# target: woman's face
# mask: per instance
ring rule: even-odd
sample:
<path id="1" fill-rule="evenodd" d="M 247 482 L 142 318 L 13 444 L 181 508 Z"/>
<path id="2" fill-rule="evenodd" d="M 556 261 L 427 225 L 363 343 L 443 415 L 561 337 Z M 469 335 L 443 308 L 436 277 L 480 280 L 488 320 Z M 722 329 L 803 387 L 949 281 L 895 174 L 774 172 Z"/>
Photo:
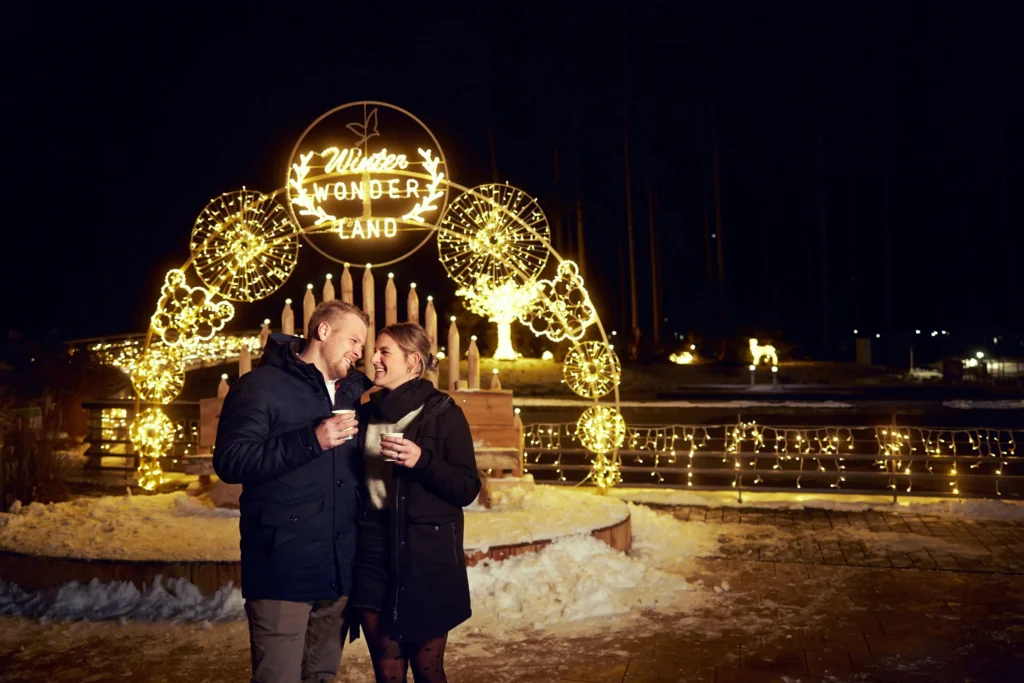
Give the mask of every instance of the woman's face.
<path id="1" fill-rule="evenodd" d="M 394 389 L 408 381 L 419 377 L 419 370 L 420 362 L 417 354 L 406 355 L 392 337 L 386 334 L 382 334 L 377 338 L 372 363 L 374 370 L 373 381 L 375 385 L 388 389 Z"/>

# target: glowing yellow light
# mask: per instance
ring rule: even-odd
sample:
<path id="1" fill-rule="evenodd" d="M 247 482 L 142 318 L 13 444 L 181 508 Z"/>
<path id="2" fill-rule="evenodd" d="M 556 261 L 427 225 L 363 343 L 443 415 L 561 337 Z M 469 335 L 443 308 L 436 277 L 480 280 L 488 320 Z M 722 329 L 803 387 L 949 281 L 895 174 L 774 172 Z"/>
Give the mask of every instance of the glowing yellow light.
<path id="1" fill-rule="evenodd" d="M 579 276 L 577 264 L 571 261 L 564 261 L 559 264 L 555 278 L 537 281 L 536 296 L 529 307 L 527 313 L 518 317 L 538 336 L 547 336 L 551 341 L 558 342 L 567 339 L 575 342 L 581 339 L 589 326 L 597 322 L 597 313 L 584 286 L 583 278 Z"/>
<path id="2" fill-rule="evenodd" d="M 588 450 L 597 454 L 606 454 L 621 447 L 624 441 L 626 432 L 626 424 L 620 413 L 615 408 L 604 405 L 596 405 L 587 409 L 578 420 L 576 427 L 576 435 L 582 445 Z"/>
<path id="3" fill-rule="evenodd" d="M 563 363 L 563 377 L 566 383 L 573 392 L 585 398 L 600 398 L 611 392 L 621 381 L 621 367 L 619 359 L 611 347 L 603 342 L 592 341 L 578 343 L 567 355 Z"/>
<path id="4" fill-rule="evenodd" d="M 488 289 L 499 289 L 509 282 L 526 285 L 539 276 L 547 261 L 550 231 L 547 219 L 535 200 L 521 190 L 505 184 L 488 184 L 469 189 L 452 202 L 442 218 L 438 239 L 439 256 L 450 277 L 464 288 L 473 288 L 481 278 L 485 276 Z"/>
<path id="5" fill-rule="evenodd" d="M 180 393 L 184 385 L 185 377 L 184 363 L 177 353 L 165 346 L 152 345 L 134 362 L 128 368 L 133 387 L 141 400 L 151 403 L 167 404 L 174 400 Z"/>
<path id="6" fill-rule="evenodd" d="M 156 312 L 151 319 L 151 326 L 164 343 L 168 345 L 187 344 L 196 340 L 210 340 L 234 315 L 234 307 L 229 301 L 214 301 L 210 291 L 201 287 L 189 287 L 185 281 L 185 273 L 177 268 L 166 274 Z"/>
<path id="7" fill-rule="evenodd" d="M 512 344 L 511 323 L 528 308 L 534 297 L 534 289 L 532 284 L 522 285 L 511 279 L 498 283 L 488 274 L 483 274 L 470 286 L 458 289 L 456 294 L 464 298 L 468 310 L 489 320 L 497 325 L 498 344 L 494 356 L 498 360 L 516 360 L 518 356 Z"/>
<path id="8" fill-rule="evenodd" d="M 694 357 L 692 353 L 688 351 L 685 351 L 680 354 L 672 353 L 669 357 L 670 362 L 683 365 L 690 364 L 694 361 Z"/>
<path id="9" fill-rule="evenodd" d="M 542 354 L 542 360 L 549 361 L 554 359 L 554 354 L 549 350 L 545 350 Z"/>
<path id="10" fill-rule="evenodd" d="M 140 412 L 134 419 L 129 427 L 129 438 L 135 450 L 140 455 L 139 486 L 147 490 L 153 490 L 164 481 L 158 459 L 170 452 L 174 444 L 175 428 L 170 419 L 156 406 Z"/>
<path id="11" fill-rule="evenodd" d="M 752 365 L 755 366 L 759 364 L 762 359 L 774 366 L 778 366 L 778 357 L 774 345 L 759 345 L 757 338 L 749 338 L 749 345 L 752 358 Z"/>
<path id="12" fill-rule="evenodd" d="M 205 285 L 225 298 L 234 301 L 253 301 L 264 298 L 277 290 L 291 275 L 298 258 L 298 230 L 283 207 L 271 197 L 258 192 L 243 190 L 225 194 L 209 203 L 200 214 L 193 229 L 190 246 L 196 271 L 200 279 Z"/>

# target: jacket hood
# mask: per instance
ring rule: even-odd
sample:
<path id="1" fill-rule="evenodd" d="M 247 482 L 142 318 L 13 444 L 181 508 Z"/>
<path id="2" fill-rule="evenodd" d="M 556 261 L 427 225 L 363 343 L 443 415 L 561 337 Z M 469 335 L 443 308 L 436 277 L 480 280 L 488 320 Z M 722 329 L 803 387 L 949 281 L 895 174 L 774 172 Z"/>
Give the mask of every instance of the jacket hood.
<path id="1" fill-rule="evenodd" d="M 261 366 L 265 364 L 269 366 L 277 367 L 291 374 L 308 379 L 317 378 L 322 382 L 324 378 L 316 367 L 301 360 L 299 356 L 305 345 L 305 340 L 298 336 L 279 333 L 272 333 L 268 338 L 261 361 Z M 346 377 L 342 379 L 342 386 L 357 384 L 363 392 L 373 386 L 372 381 L 362 372 L 353 367 L 348 372 Z"/>

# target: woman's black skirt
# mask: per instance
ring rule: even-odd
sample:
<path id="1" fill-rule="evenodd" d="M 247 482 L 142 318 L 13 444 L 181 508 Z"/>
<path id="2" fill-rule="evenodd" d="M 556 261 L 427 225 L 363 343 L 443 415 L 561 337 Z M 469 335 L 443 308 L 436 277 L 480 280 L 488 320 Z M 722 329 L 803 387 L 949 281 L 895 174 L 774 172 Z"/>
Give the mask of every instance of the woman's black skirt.
<path id="1" fill-rule="evenodd" d="M 380 612 L 385 610 L 389 586 L 390 558 L 389 536 L 390 532 L 390 511 L 367 510 L 363 517 L 360 527 L 355 561 L 353 567 L 353 589 L 349 604 L 351 608 Z"/>

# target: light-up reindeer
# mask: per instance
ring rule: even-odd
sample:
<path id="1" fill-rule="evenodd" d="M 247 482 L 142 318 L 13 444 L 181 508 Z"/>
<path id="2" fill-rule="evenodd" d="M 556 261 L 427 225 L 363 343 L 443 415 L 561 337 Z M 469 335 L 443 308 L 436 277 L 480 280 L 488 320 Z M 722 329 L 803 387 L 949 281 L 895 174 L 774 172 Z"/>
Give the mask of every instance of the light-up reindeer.
<path id="1" fill-rule="evenodd" d="M 778 357 L 774 345 L 760 345 L 755 337 L 749 340 L 749 345 L 752 356 L 752 364 L 755 366 L 759 364 L 762 358 L 766 361 L 770 361 L 771 366 L 778 366 Z"/>

